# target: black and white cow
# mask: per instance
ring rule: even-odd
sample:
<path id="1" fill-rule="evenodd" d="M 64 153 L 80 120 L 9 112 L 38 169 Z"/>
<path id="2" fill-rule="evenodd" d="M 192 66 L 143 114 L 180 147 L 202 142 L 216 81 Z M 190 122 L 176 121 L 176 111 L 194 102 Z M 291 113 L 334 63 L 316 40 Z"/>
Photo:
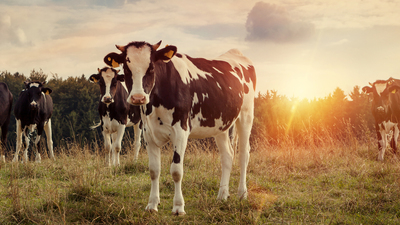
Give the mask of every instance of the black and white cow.
<path id="1" fill-rule="evenodd" d="M 0 126 L 1 130 L 0 149 L 0 153 L 1 161 L 5 162 L 5 157 L 4 152 L 6 148 L 6 144 L 7 138 L 6 140 L 8 129 L 8 125 L 9 125 L 12 106 L 13 100 L 13 96 L 11 92 L 9 91 L 8 87 L 5 83 L 1 82 L 0 83 Z"/>
<path id="2" fill-rule="evenodd" d="M 100 123 L 97 125 L 92 127 L 92 129 L 101 126 L 106 152 L 106 161 L 109 166 L 115 166 L 119 165 L 119 158 L 121 147 L 121 143 L 126 127 L 134 126 L 135 141 L 134 145 L 135 157 L 134 159 L 137 160 L 140 147 L 140 142 L 141 130 L 139 126 L 140 124 L 140 107 L 131 105 L 127 103 L 128 91 L 124 82 L 124 75 L 118 75 L 118 71 L 111 68 L 106 67 L 102 69 L 98 69 L 98 74 L 94 74 L 90 76 L 89 80 L 99 84 L 101 94 L 98 108 L 101 119 Z M 112 141 L 112 147 L 111 144 L 111 139 Z"/>
<path id="3" fill-rule="evenodd" d="M 128 103 L 141 106 L 145 144 L 148 152 L 151 183 L 151 190 L 148 204 L 145 210 L 158 211 L 157 206 L 160 202 L 159 191 L 159 180 L 161 167 L 160 154 L 160 148 L 170 140 L 174 149 L 173 159 L 170 170 L 175 186 L 175 190 L 172 213 L 179 215 L 185 214 L 181 187 L 183 174 L 183 162 L 188 138 L 197 138 L 214 137 L 220 152 L 222 168 L 222 173 L 219 191 L 217 199 L 226 199 L 229 195 L 229 181 L 234 153 L 229 140 L 229 128 L 235 124 L 239 138 L 239 148 L 240 180 L 237 194 L 242 198 L 247 198 L 246 176 L 250 147 L 249 140 L 254 114 L 254 102 L 256 79 L 255 70 L 250 60 L 244 56 L 238 50 L 233 49 L 214 59 L 194 58 L 184 54 L 178 54 L 176 46 L 167 46 L 163 49 L 157 50 L 162 41 L 154 45 L 144 42 L 132 42 L 125 46 L 116 46 L 122 53 L 110 53 L 104 59 L 105 63 L 113 67 L 123 64 L 126 84 L 129 90 Z"/>
<path id="4" fill-rule="evenodd" d="M 39 142 L 44 129 L 46 134 L 47 146 L 50 154 L 50 158 L 55 159 L 53 151 L 53 146 L 51 124 L 51 117 L 53 110 L 53 102 L 50 94 L 52 90 L 43 86 L 46 82 L 33 81 L 35 82 L 24 81 L 25 88 L 19 95 L 18 99 L 14 108 L 14 112 L 16 120 L 16 129 L 17 139 L 16 152 L 13 161 L 18 162 L 19 152 L 23 147 L 23 135 L 25 138 L 25 147 L 23 160 L 28 161 L 29 135 L 30 133 L 37 129 L 37 134 L 35 142 L 36 148 L 36 156 L 35 161 L 40 163 L 41 159 L 40 153 L 37 150 L 41 147 Z"/>
<path id="5" fill-rule="evenodd" d="M 373 93 L 373 100 L 371 110 L 375 120 L 375 126 L 377 134 L 378 140 L 378 146 L 379 150 L 378 159 L 379 161 L 383 161 L 385 151 L 388 145 L 388 141 L 391 139 L 390 145 L 396 154 L 397 149 L 397 145 L 399 133 L 400 111 L 400 94 L 399 90 L 400 80 L 390 78 L 387 80 L 378 80 L 368 86 L 363 87 L 362 90 L 366 93 Z"/>

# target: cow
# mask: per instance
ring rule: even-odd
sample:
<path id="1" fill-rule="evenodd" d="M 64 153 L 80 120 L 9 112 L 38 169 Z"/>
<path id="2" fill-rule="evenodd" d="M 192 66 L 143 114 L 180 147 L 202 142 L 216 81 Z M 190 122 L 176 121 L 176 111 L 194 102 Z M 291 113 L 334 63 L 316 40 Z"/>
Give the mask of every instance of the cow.
<path id="1" fill-rule="evenodd" d="M 254 115 L 254 102 L 256 79 L 255 70 L 252 62 L 237 49 L 233 49 L 214 59 L 210 60 L 203 58 L 193 58 L 185 54 L 177 53 L 177 47 L 172 45 L 158 50 L 161 41 L 153 45 L 146 42 L 132 42 L 124 46 L 116 45 L 120 53 L 113 52 L 106 55 L 103 61 L 110 66 L 117 67 L 123 65 L 125 80 L 129 93 L 127 100 L 129 104 L 141 106 L 141 115 L 143 126 L 143 134 L 149 158 L 149 167 L 151 182 L 149 201 L 146 210 L 152 212 L 158 212 L 157 206 L 160 202 L 159 187 L 159 180 L 161 167 L 160 148 L 171 140 L 173 151 L 173 157 L 170 169 L 175 188 L 172 213 L 176 215 L 185 215 L 184 200 L 181 188 L 183 173 L 183 164 L 188 138 L 199 138 L 214 137 L 220 153 L 222 170 L 218 199 L 226 200 L 229 195 L 229 182 L 234 153 L 229 140 L 229 128 L 235 125 L 239 140 L 239 150 L 240 178 L 238 192 L 240 198 L 247 198 L 246 175 L 250 149 L 249 139 Z"/>
<path id="2" fill-rule="evenodd" d="M 7 135 L 9 122 L 10 122 L 10 118 L 13 100 L 13 96 L 11 92 L 10 92 L 6 83 L 0 82 L 0 126 L 1 130 L 0 149 L 0 153 L 1 161 L 5 163 L 5 157 L 4 152 L 6 148 Z"/>
<path id="3" fill-rule="evenodd" d="M 45 82 L 33 81 L 24 81 L 25 88 L 21 92 L 15 105 L 14 110 L 16 121 L 16 129 L 17 139 L 16 150 L 13 162 L 18 162 L 19 151 L 23 148 L 23 136 L 25 139 L 25 147 L 23 160 L 28 163 L 28 151 L 30 138 L 30 134 L 36 130 L 37 130 L 37 135 L 35 141 L 35 155 L 36 153 L 35 162 L 41 162 L 41 157 L 39 152 L 41 136 L 44 130 L 46 134 L 47 144 L 51 159 L 55 160 L 53 150 L 53 146 L 51 124 L 51 117 L 53 110 L 53 102 L 50 94 L 52 91 L 50 88 L 44 87 Z"/>
<path id="4" fill-rule="evenodd" d="M 110 166 L 117 166 L 120 164 L 119 160 L 119 156 L 121 148 L 121 144 L 125 129 L 127 127 L 133 126 L 135 138 L 134 149 L 135 154 L 134 159 L 137 160 L 140 147 L 140 139 L 141 135 L 140 122 L 140 107 L 128 104 L 127 102 L 128 92 L 124 80 L 124 75 L 118 75 L 118 71 L 112 68 L 104 67 L 102 70 L 98 69 L 98 74 L 94 74 L 89 77 L 90 81 L 99 84 L 101 94 L 98 109 L 101 120 L 99 124 L 91 127 L 93 129 L 99 126 L 101 126 L 106 152 L 106 162 Z"/>
<path id="5" fill-rule="evenodd" d="M 399 133 L 400 111 L 400 92 L 396 91 L 400 88 L 400 80 L 392 78 L 387 79 L 389 80 L 378 80 L 368 86 L 362 88 L 363 92 L 368 94 L 372 93 L 373 99 L 371 107 L 371 110 L 375 120 L 375 128 L 377 133 L 379 154 L 378 155 L 378 161 L 383 161 L 385 152 L 390 140 L 390 145 L 396 155 L 397 150 L 397 146 Z"/>

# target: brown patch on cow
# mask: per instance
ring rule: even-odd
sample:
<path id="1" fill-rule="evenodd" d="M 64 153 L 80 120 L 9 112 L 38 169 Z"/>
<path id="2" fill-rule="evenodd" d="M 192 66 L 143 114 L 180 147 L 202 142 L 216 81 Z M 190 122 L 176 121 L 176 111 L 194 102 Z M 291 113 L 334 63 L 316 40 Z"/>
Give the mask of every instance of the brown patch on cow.
<path id="1" fill-rule="evenodd" d="M 155 180 L 156 178 L 156 173 L 152 170 L 150 170 L 150 174 L 151 180 Z"/>
<path id="2" fill-rule="evenodd" d="M 174 182 L 179 182 L 181 178 L 181 176 L 179 172 L 178 171 L 174 171 L 172 174 L 172 179 L 173 177 Z"/>

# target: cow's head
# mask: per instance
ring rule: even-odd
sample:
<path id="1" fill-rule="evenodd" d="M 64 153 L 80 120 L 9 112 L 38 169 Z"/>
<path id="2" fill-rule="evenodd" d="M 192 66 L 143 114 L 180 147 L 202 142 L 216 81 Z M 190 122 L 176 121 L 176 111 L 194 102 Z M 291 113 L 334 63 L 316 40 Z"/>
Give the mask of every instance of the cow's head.
<path id="1" fill-rule="evenodd" d="M 373 98 L 372 107 L 372 112 L 375 118 L 376 122 L 380 122 L 385 120 L 390 113 L 391 103 L 391 98 L 396 92 L 400 90 L 399 81 L 392 78 L 387 79 L 389 80 L 378 80 L 368 86 L 362 88 L 363 92 L 370 94 L 372 94 Z"/>
<path id="2" fill-rule="evenodd" d="M 124 75 L 118 75 L 119 69 L 118 71 L 112 68 L 104 67 L 102 70 L 98 69 L 98 74 L 94 74 L 89 77 L 90 82 L 98 83 L 100 88 L 101 98 L 101 102 L 105 103 L 106 104 L 110 104 L 114 102 L 114 98 L 116 91 L 116 86 L 118 81 L 124 82 Z"/>
<path id="3" fill-rule="evenodd" d="M 53 91 L 49 88 L 43 87 L 43 85 L 47 82 L 43 82 L 35 81 L 33 82 L 27 81 L 24 82 L 25 87 L 25 91 L 27 91 L 29 97 L 29 101 L 30 109 L 33 110 L 37 110 L 39 106 L 41 98 L 44 97 L 45 94 L 49 94 Z"/>
<path id="4" fill-rule="evenodd" d="M 114 53 L 110 53 L 104 58 L 104 62 L 108 65 L 114 67 L 118 67 L 121 63 L 123 66 L 125 76 L 125 80 L 129 93 L 127 101 L 129 104 L 136 105 L 143 105 L 149 103 L 149 97 L 155 83 L 156 75 L 154 69 L 154 64 L 159 60 L 167 62 L 174 56 L 177 50 L 176 46 L 167 46 L 163 49 L 157 50 L 161 43 L 161 41 L 154 45 L 144 42 L 132 42 L 125 46 L 115 45 L 121 52 L 120 54 Z"/>

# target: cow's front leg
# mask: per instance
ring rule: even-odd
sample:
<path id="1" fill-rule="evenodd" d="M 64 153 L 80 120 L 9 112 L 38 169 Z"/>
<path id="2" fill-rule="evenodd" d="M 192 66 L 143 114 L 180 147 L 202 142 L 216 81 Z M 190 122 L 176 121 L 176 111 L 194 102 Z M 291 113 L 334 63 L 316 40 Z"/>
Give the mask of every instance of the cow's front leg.
<path id="1" fill-rule="evenodd" d="M 116 133 L 113 133 L 112 136 L 113 141 L 112 142 L 112 153 L 113 151 L 112 162 L 113 166 L 119 166 L 120 164 L 119 155 L 120 157 L 121 145 L 122 140 L 125 130 L 125 125 L 119 125 Z"/>
<path id="2" fill-rule="evenodd" d="M 153 142 L 149 142 L 147 146 L 147 150 L 149 159 L 149 166 L 151 182 L 151 188 L 148 205 L 146 206 L 146 210 L 152 212 L 157 212 L 158 210 L 157 206 L 160 202 L 159 191 L 159 180 L 161 168 L 161 159 L 160 148 L 156 146 Z"/>
<path id="3" fill-rule="evenodd" d="M 394 154 L 398 153 L 397 152 L 397 148 L 398 138 L 400 131 L 399 133 L 399 128 L 397 124 L 394 127 L 393 138 L 392 136 L 391 146 L 393 150 Z"/>
<path id="4" fill-rule="evenodd" d="M 387 138 L 386 133 L 385 131 L 381 131 L 379 132 L 378 133 L 378 144 L 379 150 L 378 157 L 378 161 L 383 161 L 384 159 L 384 155 L 387 145 Z"/>
<path id="5" fill-rule="evenodd" d="M 174 150 L 172 163 L 170 168 L 170 172 L 172 176 L 175 186 L 175 190 L 173 202 L 173 206 L 172 213 L 175 215 L 182 215 L 186 214 L 184 210 L 184 205 L 185 205 L 181 187 L 183 175 L 183 166 L 184 156 L 187 144 L 188 136 L 189 135 L 182 134 L 178 134 L 176 139 L 171 142 L 173 142 Z"/>
<path id="6" fill-rule="evenodd" d="M 141 139 L 140 141 L 142 130 L 140 128 L 140 124 L 138 121 L 138 123 L 134 125 L 134 136 L 135 140 L 134 141 L 134 161 L 137 161 L 139 152 L 141 145 Z"/>
<path id="7" fill-rule="evenodd" d="M 16 137 L 17 135 L 16 142 L 16 151 L 13 160 L 13 162 L 18 162 L 19 154 L 20 150 L 22 149 L 22 145 L 23 133 L 21 122 L 20 120 L 16 120 Z"/>
<path id="8" fill-rule="evenodd" d="M 105 161 L 106 165 L 110 166 L 111 168 L 111 139 L 110 134 L 104 131 L 103 132 L 104 143 L 105 151 Z"/>

